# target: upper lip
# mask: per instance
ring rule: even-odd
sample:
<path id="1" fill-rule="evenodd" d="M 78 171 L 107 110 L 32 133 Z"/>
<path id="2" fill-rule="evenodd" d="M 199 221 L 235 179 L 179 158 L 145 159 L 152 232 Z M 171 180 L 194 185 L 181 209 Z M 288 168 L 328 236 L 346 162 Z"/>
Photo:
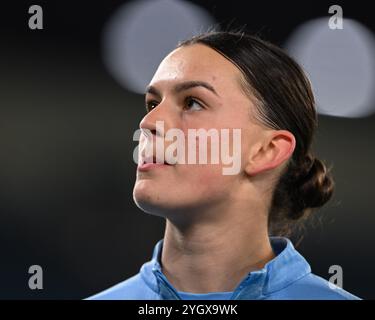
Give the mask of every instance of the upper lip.
<path id="1" fill-rule="evenodd" d="M 142 165 L 146 163 L 156 163 L 170 165 L 167 161 L 160 159 L 155 156 L 150 156 L 143 158 L 141 163 Z"/>

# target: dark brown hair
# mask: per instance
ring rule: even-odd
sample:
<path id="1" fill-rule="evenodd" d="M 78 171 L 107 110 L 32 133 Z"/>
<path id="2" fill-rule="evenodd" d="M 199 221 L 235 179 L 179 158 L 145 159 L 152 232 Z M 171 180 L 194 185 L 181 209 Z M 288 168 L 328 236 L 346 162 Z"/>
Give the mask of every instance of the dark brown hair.
<path id="1" fill-rule="evenodd" d="M 213 31 L 199 35 L 180 43 L 178 47 L 196 44 L 203 44 L 217 51 L 237 66 L 243 74 L 244 80 L 243 86 L 246 92 L 255 100 L 256 114 L 256 119 L 269 128 L 280 130 L 287 130 L 293 134 L 296 140 L 296 147 L 277 183 L 274 190 L 268 218 L 269 231 L 270 235 L 291 235 L 293 228 L 310 215 L 313 208 L 318 208 L 322 206 L 331 198 L 334 188 L 334 182 L 330 173 L 322 161 L 315 157 L 311 150 L 313 136 L 317 126 L 317 117 L 314 98 L 310 83 L 300 66 L 287 54 L 280 48 L 255 36 L 248 35 L 242 32 L 223 32 Z"/>

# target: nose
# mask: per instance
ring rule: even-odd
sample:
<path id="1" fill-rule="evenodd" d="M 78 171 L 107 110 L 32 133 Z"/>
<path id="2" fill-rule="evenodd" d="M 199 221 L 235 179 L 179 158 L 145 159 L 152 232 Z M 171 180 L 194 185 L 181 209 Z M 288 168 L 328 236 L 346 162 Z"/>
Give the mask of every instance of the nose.
<path id="1" fill-rule="evenodd" d="M 158 156 L 164 155 L 164 151 L 167 146 L 165 139 L 166 133 L 168 129 L 172 127 L 173 119 L 173 105 L 169 105 L 163 100 L 153 109 L 144 116 L 139 125 L 142 132 L 140 143 L 140 151 L 143 157 Z"/>
<path id="2" fill-rule="evenodd" d="M 139 126 L 142 131 L 148 131 L 152 133 L 152 135 L 160 137 L 164 137 L 166 130 L 171 127 L 172 121 L 171 108 L 164 102 L 160 102 L 157 106 L 145 115 L 141 121 Z M 162 126 L 164 130 L 160 130 L 160 122 L 158 127 L 156 124 L 158 120 L 158 122 L 162 121 Z"/>

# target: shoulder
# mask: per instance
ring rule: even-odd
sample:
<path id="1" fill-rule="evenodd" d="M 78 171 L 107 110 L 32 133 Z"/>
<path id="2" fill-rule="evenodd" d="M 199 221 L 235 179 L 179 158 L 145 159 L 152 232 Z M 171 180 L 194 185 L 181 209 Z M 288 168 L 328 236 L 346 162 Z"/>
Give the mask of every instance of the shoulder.
<path id="1" fill-rule="evenodd" d="M 328 281 L 312 273 L 308 273 L 303 277 L 296 281 L 292 283 L 288 286 L 278 291 L 271 293 L 266 299 L 279 299 L 302 300 L 360 300 L 360 298 L 331 283 Z"/>
<path id="2" fill-rule="evenodd" d="M 158 294 L 155 292 L 148 286 L 146 284 L 142 278 L 140 273 L 135 275 L 107 289 L 94 295 L 89 297 L 84 300 L 151 300 L 158 299 Z"/>

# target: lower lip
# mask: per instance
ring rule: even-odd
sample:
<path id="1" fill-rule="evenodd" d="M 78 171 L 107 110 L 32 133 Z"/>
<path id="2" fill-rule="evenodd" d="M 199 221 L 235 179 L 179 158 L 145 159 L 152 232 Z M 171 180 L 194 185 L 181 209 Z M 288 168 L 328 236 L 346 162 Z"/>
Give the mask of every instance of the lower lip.
<path id="1" fill-rule="evenodd" d="M 146 163 L 139 166 L 138 167 L 138 171 L 148 171 L 152 169 L 165 167 L 169 167 L 171 165 L 156 163 Z"/>

